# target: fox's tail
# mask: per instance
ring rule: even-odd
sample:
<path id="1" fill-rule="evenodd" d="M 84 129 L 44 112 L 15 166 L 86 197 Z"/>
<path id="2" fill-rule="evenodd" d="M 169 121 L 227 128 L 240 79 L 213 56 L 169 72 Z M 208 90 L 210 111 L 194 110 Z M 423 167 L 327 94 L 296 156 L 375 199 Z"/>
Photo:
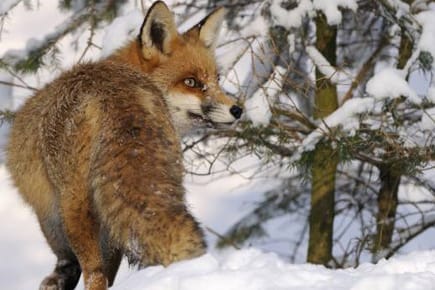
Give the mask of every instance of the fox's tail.
<path id="1" fill-rule="evenodd" d="M 94 206 L 102 224 L 108 231 L 111 238 L 129 257 L 129 262 L 143 266 L 160 263 L 165 265 L 178 260 L 200 255 L 204 252 L 205 246 L 202 232 L 198 224 L 187 210 L 184 203 L 182 181 L 183 172 L 179 144 L 159 89 L 139 89 L 136 93 L 129 90 L 129 95 L 117 96 L 103 101 L 100 109 L 100 134 L 95 142 L 95 148 L 91 163 L 91 182 Z"/>

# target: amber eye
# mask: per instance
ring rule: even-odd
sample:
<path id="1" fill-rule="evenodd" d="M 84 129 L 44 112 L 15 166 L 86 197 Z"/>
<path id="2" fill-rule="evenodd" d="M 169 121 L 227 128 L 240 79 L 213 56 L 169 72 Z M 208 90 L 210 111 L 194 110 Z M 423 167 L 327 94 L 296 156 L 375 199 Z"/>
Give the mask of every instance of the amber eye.
<path id="1" fill-rule="evenodd" d="M 197 86 L 197 81 L 193 78 L 188 78 L 184 79 L 184 84 L 189 87 L 193 88 Z"/>

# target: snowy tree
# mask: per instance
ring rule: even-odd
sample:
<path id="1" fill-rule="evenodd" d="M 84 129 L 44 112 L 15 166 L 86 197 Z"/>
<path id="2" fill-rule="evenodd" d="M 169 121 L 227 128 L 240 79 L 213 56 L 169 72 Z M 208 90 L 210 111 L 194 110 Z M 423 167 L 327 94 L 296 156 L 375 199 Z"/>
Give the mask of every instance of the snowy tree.
<path id="1" fill-rule="evenodd" d="M 237 82 L 238 94 L 243 96 L 248 121 L 227 134 L 229 138 L 222 151 L 236 160 L 241 152 L 257 154 L 267 165 L 284 173 L 290 168 L 295 170 L 284 178 L 281 186 L 267 193 L 263 202 L 230 230 L 221 245 L 251 241 L 266 236 L 273 240 L 269 224 L 281 217 L 302 214 L 306 219 L 306 224 L 301 224 L 299 239 L 294 239 L 291 252 L 295 253 L 308 234 L 308 261 L 336 266 L 357 264 L 361 256 L 371 256 L 374 260 L 391 255 L 434 224 L 432 217 L 434 188 L 425 172 L 433 166 L 434 144 L 433 56 L 435 52 L 429 44 L 435 38 L 434 23 L 430 19 L 434 14 L 434 5 L 426 1 L 317 1 L 267 1 L 263 3 L 239 4 L 237 17 L 230 18 L 229 30 L 246 46 L 236 58 L 240 63 L 231 66 L 226 76 L 228 82 Z M 243 65 L 243 54 L 249 54 L 251 60 L 249 72 L 240 78 Z M 301 186 L 302 177 L 310 181 Z M 416 193 L 423 190 L 425 198 Z M 302 205 L 306 210 L 294 209 Z"/>
<path id="2" fill-rule="evenodd" d="M 184 140 L 187 171 L 194 175 L 211 175 L 224 181 L 225 175 L 240 174 L 251 180 L 264 180 L 272 185 L 250 212 L 225 233 L 218 233 L 220 246 L 252 244 L 259 246 L 284 238 L 284 243 L 266 248 L 282 252 L 294 261 L 306 260 L 336 267 L 359 264 L 360 259 L 378 259 L 390 256 L 435 224 L 434 211 L 435 184 L 429 173 L 434 164 L 435 86 L 433 79 L 435 50 L 435 3 L 427 0 L 346 0 L 270 0 L 266 1 L 204 0 L 170 1 L 180 24 L 188 27 L 191 20 L 202 17 L 217 6 L 227 7 L 227 20 L 217 52 L 221 65 L 221 85 L 244 105 L 246 118 L 231 128 L 205 131 Z M 144 12 L 152 1 L 99 1 L 59 0 L 58 7 L 67 15 L 63 24 L 34 39 L 28 39 L 23 49 L 7 51 L 0 55 L 1 84 L 30 94 L 71 64 L 64 63 L 63 48 L 72 46 L 75 50 L 74 63 L 106 55 L 123 41 L 116 39 L 120 34 L 134 37 Z M 17 6 L 25 5 L 30 9 L 38 9 L 39 1 L 25 0 L 9 0 L 0 2 L 0 38 L 7 34 L 8 22 Z M 246 159 L 256 157 L 256 162 L 248 164 Z M 11 90 L 1 90 L 3 99 Z M 3 115 L 10 117 L 11 113 L 5 110 Z M 126 13 L 134 8 L 137 13 Z"/>

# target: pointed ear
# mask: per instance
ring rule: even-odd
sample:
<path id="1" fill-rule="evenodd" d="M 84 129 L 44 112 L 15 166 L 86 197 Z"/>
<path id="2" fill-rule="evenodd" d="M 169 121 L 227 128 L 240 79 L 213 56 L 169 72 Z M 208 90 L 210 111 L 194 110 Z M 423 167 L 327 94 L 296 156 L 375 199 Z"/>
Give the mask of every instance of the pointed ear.
<path id="1" fill-rule="evenodd" d="M 219 32 L 223 22 L 225 14 L 226 13 L 224 8 L 218 8 L 211 13 L 196 25 L 186 32 L 187 35 L 195 35 L 203 42 L 206 47 L 213 49 L 216 47 L 216 42 L 218 38 Z"/>
<path id="2" fill-rule="evenodd" d="M 149 58 L 152 50 L 155 49 L 159 50 L 162 54 L 169 54 L 171 51 L 171 43 L 178 35 L 178 33 L 175 24 L 173 15 L 165 3 L 161 1 L 157 1 L 149 9 L 140 30 L 139 37 L 139 41 L 142 47 L 142 49 L 145 58 Z"/>

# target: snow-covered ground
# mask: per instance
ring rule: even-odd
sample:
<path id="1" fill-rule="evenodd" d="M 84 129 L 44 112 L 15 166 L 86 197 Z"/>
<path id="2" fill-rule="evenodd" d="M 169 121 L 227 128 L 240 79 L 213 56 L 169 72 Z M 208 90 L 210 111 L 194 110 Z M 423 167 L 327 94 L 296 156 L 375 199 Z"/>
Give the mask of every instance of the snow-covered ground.
<path id="1" fill-rule="evenodd" d="M 241 290 L 318 290 L 406 290 L 426 290 L 435 289 L 435 251 L 420 252 L 381 261 L 376 265 L 370 264 L 364 264 L 355 269 L 331 270 L 321 266 L 308 264 L 298 265 L 288 264 L 273 253 L 265 253 L 255 249 L 246 249 L 237 251 L 230 251 L 220 254 L 207 254 L 196 259 L 177 263 L 165 268 L 160 266 L 152 267 L 130 275 L 124 280 L 118 282 L 113 290 L 161 290 L 165 289 L 178 290 Z"/>
<path id="2" fill-rule="evenodd" d="M 55 261 L 54 255 L 50 253 L 49 249 L 36 222 L 36 218 L 18 197 L 18 194 L 10 182 L 9 176 L 4 165 L 0 165 L 0 255 L 2 262 L 0 265 L 0 288 L 13 290 L 36 289 L 42 277 L 51 271 L 54 265 Z"/>

